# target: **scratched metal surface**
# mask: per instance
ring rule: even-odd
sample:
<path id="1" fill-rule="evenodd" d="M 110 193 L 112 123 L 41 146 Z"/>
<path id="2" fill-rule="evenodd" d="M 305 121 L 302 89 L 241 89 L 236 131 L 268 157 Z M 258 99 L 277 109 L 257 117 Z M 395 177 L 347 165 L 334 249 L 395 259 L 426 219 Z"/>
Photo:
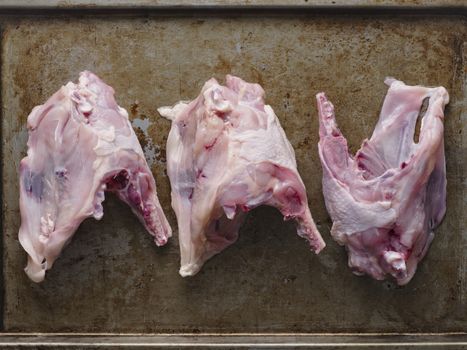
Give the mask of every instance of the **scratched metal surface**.
<path id="1" fill-rule="evenodd" d="M 234 16 L 212 13 L 183 16 L 173 13 L 165 16 L 39 17 L 2 17 L 2 111 L 4 330 L 26 332 L 330 332 L 457 332 L 467 330 L 467 248 L 465 190 L 466 160 L 466 19 L 461 17 L 332 15 L 320 16 L 281 13 Z M 329 238 L 330 223 L 321 194 L 321 171 L 317 152 L 318 126 L 314 94 L 324 90 L 336 105 L 339 123 L 353 150 L 372 132 L 386 91 L 383 80 L 388 74 L 411 84 L 444 85 L 452 99 L 446 111 L 445 126 L 448 187 L 448 211 L 429 252 L 411 283 L 405 287 L 354 276 L 347 267 L 345 251 Z M 222 80 L 226 73 L 236 74 L 248 81 L 261 83 L 296 152 L 299 168 L 307 188 L 311 210 L 328 246 L 318 257 L 312 254 L 302 239 L 295 235 L 293 223 L 283 222 L 279 213 L 270 207 L 253 210 L 241 229 L 239 242 L 209 261 L 196 277 L 183 279 L 178 275 L 179 259 L 176 224 L 169 200 L 170 187 L 165 171 L 165 143 L 170 124 L 158 115 L 155 108 L 196 96 L 204 82 L 212 76 Z M 23 272 L 27 256 L 16 239 L 20 222 L 18 204 L 18 165 L 26 150 L 26 117 L 34 106 L 43 102 L 64 83 L 77 78 L 79 71 L 90 69 L 115 88 L 118 103 L 128 110 L 158 183 L 159 198 L 176 234 L 166 247 L 158 248 L 126 206 L 109 195 L 104 204 L 105 216 L 100 222 L 89 218 L 83 223 L 42 284 L 31 283 Z"/>

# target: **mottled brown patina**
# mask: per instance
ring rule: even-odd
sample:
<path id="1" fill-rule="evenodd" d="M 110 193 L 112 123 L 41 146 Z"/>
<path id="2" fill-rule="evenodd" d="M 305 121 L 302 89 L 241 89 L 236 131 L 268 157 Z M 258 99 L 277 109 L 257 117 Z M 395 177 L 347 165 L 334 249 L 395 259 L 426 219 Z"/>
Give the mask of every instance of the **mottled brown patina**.
<path id="1" fill-rule="evenodd" d="M 4 325 L 6 331 L 88 332 L 440 332 L 465 331 L 467 320 L 467 248 L 465 191 L 466 159 L 466 20 L 460 17 L 296 15 L 273 15 L 226 17 L 199 13 L 195 16 L 99 17 L 61 17 L 2 18 L 2 118 L 4 281 Z M 445 120 L 448 191 L 448 211 L 430 250 L 413 280 L 403 289 L 389 281 L 381 282 L 352 275 L 347 266 L 347 254 L 329 236 L 330 223 L 321 193 L 321 173 L 317 150 L 318 125 L 314 94 L 324 90 L 335 104 L 340 126 L 353 151 L 372 133 L 386 90 L 383 80 L 388 74 L 411 84 L 446 86 L 451 96 Z M 267 207 L 253 210 L 240 232 L 240 240 L 220 255 L 210 260 L 196 277 L 183 279 L 178 275 L 179 255 L 175 217 L 170 207 L 170 188 L 165 169 L 165 144 L 170 123 L 159 116 L 155 108 L 196 96 L 204 82 L 213 76 L 222 81 L 227 72 L 262 85 L 296 152 L 300 172 L 307 187 L 311 210 L 328 245 L 318 257 L 312 254 L 303 240 L 295 235 L 292 223 L 283 222 L 280 213 Z M 115 88 L 118 103 L 127 109 L 133 122 L 138 119 L 137 133 L 148 152 L 155 155 L 151 165 L 158 184 L 159 197 L 176 234 L 166 247 L 158 248 L 128 208 L 109 195 L 104 204 L 103 221 L 86 220 L 42 284 L 33 284 L 23 272 L 27 257 L 16 238 L 20 221 L 18 202 L 18 165 L 26 150 L 26 119 L 32 107 L 43 102 L 64 83 L 78 78 L 78 73 L 86 69 L 93 71 Z"/>

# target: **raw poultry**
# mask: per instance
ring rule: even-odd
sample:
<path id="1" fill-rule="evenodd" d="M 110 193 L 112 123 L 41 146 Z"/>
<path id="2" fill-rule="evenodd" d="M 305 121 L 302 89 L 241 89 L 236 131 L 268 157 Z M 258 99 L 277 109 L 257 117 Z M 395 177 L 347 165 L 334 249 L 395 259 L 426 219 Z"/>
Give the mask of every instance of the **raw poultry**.
<path id="1" fill-rule="evenodd" d="M 177 216 L 181 257 L 180 275 L 185 276 L 195 275 L 208 259 L 236 241 L 239 229 L 248 211 L 261 205 L 275 206 L 286 219 L 294 219 L 297 223 L 297 233 L 308 241 L 315 252 L 319 252 L 325 245 L 314 223 L 308 207 L 306 190 L 298 173 L 293 149 L 271 107 L 263 102 L 264 91 L 260 85 L 247 83 L 239 78 L 227 75 L 226 86 L 220 85 L 214 78 L 206 82 L 199 96 L 191 102 L 181 102 L 172 107 L 161 107 L 159 113 L 173 122 L 167 143 L 167 166 L 172 189 L 172 205 Z"/>
<path id="2" fill-rule="evenodd" d="M 64 86 L 44 104 L 34 108 L 28 118 L 29 139 L 27 156 L 20 163 L 20 196 L 21 226 L 19 232 L 19 241 L 29 255 L 26 273 L 35 283 L 44 280 L 46 270 L 50 269 L 66 243 L 68 243 L 81 222 L 87 217 L 102 218 L 103 212 L 104 191 L 111 191 L 128 204 L 154 238 L 157 245 L 164 245 L 171 234 L 171 229 L 165 217 L 157 197 L 155 180 L 147 164 L 141 147 L 129 121 L 127 111 L 118 106 L 114 98 L 114 90 L 92 73 L 86 71 L 81 73 L 77 84 L 70 82 Z"/>
<path id="3" fill-rule="evenodd" d="M 392 78 L 387 78 L 385 82 L 389 87 L 378 122 L 370 139 L 365 141 L 354 157 L 349 154 L 346 140 L 337 126 L 333 106 L 323 93 L 317 94 L 320 128 L 319 152 L 323 169 L 323 190 L 327 209 L 333 221 L 331 234 L 336 241 L 347 248 L 349 266 L 356 275 L 367 274 L 378 280 L 384 279 L 389 273 L 401 285 L 408 283 L 414 275 L 418 264 L 425 255 L 434 236 L 434 230 L 440 223 L 444 216 L 446 208 L 446 178 L 443 131 L 444 107 L 449 101 L 448 92 L 442 87 L 430 88 L 419 86 L 409 86 Z M 425 99 L 428 99 L 428 106 L 423 118 L 418 142 L 413 142 L 416 122 Z"/>

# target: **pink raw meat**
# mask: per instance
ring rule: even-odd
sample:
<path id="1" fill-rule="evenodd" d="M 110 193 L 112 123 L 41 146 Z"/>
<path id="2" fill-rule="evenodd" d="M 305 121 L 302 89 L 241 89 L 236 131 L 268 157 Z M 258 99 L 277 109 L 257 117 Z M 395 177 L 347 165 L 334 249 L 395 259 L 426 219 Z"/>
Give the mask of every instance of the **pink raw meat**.
<path id="1" fill-rule="evenodd" d="M 337 127 L 333 106 L 322 92 L 317 95 L 320 125 L 319 152 L 323 168 L 323 190 L 327 209 L 333 221 L 331 233 L 336 242 L 347 247 L 349 265 L 356 275 L 367 274 L 378 280 L 384 279 L 388 274 L 394 277 L 399 285 L 407 284 L 414 275 L 419 261 L 424 257 L 434 236 L 433 230 L 438 226 L 444 216 L 446 208 L 446 180 L 443 132 L 444 107 L 449 101 L 448 93 L 443 87 L 429 88 L 418 86 L 409 86 L 392 78 L 387 78 L 385 82 L 389 87 L 379 120 L 370 140 L 365 140 L 355 157 L 349 155 L 346 140 Z M 425 98 L 429 98 L 429 105 L 422 120 L 419 142 L 415 143 L 413 138 L 417 119 Z"/>
<path id="2" fill-rule="evenodd" d="M 164 245 L 172 234 L 157 197 L 155 181 L 145 159 L 140 145 L 129 121 L 127 112 L 116 104 L 113 89 L 92 73 L 85 71 L 80 74 L 78 85 L 70 82 L 53 95 L 44 105 L 36 106 L 28 117 L 29 138 L 28 143 L 28 155 L 20 163 L 20 196 L 21 226 L 19 232 L 19 241 L 29 255 L 26 273 L 35 283 L 44 280 L 46 270 L 50 269 L 64 246 L 69 241 L 82 221 L 90 215 L 99 220 L 103 215 L 104 190 L 115 192 L 119 198 L 128 204 L 154 238 L 157 245 Z"/>
<path id="3" fill-rule="evenodd" d="M 159 109 L 160 114 L 173 121 L 167 144 L 167 166 L 172 188 L 172 205 L 177 216 L 181 254 L 180 274 L 184 276 L 195 275 L 208 259 L 236 241 L 239 229 L 247 211 L 264 204 L 278 208 L 286 219 L 295 219 L 298 225 L 297 234 L 309 241 L 314 252 L 319 252 L 325 245 L 313 221 L 307 203 L 306 190 L 297 170 L 294 152 L 272 108 L 263 102 L 264 92 L 260 85 L 247 83 L 236 77 L 227 75 L 226 86 L 221 86 L 214 78 L 208 81 L 197 98 L 190 102 L 181 102 L 173 107 L 163 107 Z"/>

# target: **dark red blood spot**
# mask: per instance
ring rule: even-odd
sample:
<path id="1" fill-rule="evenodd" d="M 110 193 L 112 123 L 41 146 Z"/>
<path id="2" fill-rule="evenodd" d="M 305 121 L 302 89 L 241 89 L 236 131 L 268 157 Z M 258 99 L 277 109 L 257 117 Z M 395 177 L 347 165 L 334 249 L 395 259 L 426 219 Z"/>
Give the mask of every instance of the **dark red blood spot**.
<path id="1" fill-rule="evenodd" d="M 250 211 L 250 207 L 249 207 L 246 205 L 241 205 L 241 209 L 245 212 L 246 212 Z"/>
<path id="2" fill-rule="evenodd" d="M 340 133 L 338 131 L 334 130 L 332 132 L 332 136 L 337 137 L 341 136 L 340 135 Z"/>
<path id="3" fill-rule="evenodd" d="M 107 190 L 113 191 L 114 190 L 121 190 L 127 187 L 127 186 L 129 182 L 129 176 L 127 171 L 125 170 L 124 170 L 112 177 L 106 182 L 107 188 Z"/>
<path id="4" fill-rule="evenodd" d="M 91 114 L 91 112 L 83 112 L 84 117 L 88 118 Z"/>
<path id="5" fill-rule="evenodd" d="M 204 146 L 206 150 L 210 150 L 215 145 L 217 141 L 217 136 L 211 143 Z"/>
<path id="6" fill-rule="evenodd" d="M 213 140 L 215 141 L 210 144 L 208 144 L 204 146 L 206 150 L 208 150 L 212 149 L 216 142 L 216 140 Z"/>
<path id="7" fill-rule="evenodd" d="M 215 115 L 220 118 L 223 119 L 225 119 L 226 115 L 226 113 L 222 111 L 217 111 L 219 110 L 215 111 Z"/>
<path id="8" fill-rule="evenodd" d="M 193 197 L 194 189 L 191 189 L 191 191 L 188 198 L 191 200 Z"/>
<path id="9" fill-rule="evenodd" d="M 402 162 L 400 167 L 402 168 L 400 169 L 403 169 L 408 165 L 404 162 Z"/>

